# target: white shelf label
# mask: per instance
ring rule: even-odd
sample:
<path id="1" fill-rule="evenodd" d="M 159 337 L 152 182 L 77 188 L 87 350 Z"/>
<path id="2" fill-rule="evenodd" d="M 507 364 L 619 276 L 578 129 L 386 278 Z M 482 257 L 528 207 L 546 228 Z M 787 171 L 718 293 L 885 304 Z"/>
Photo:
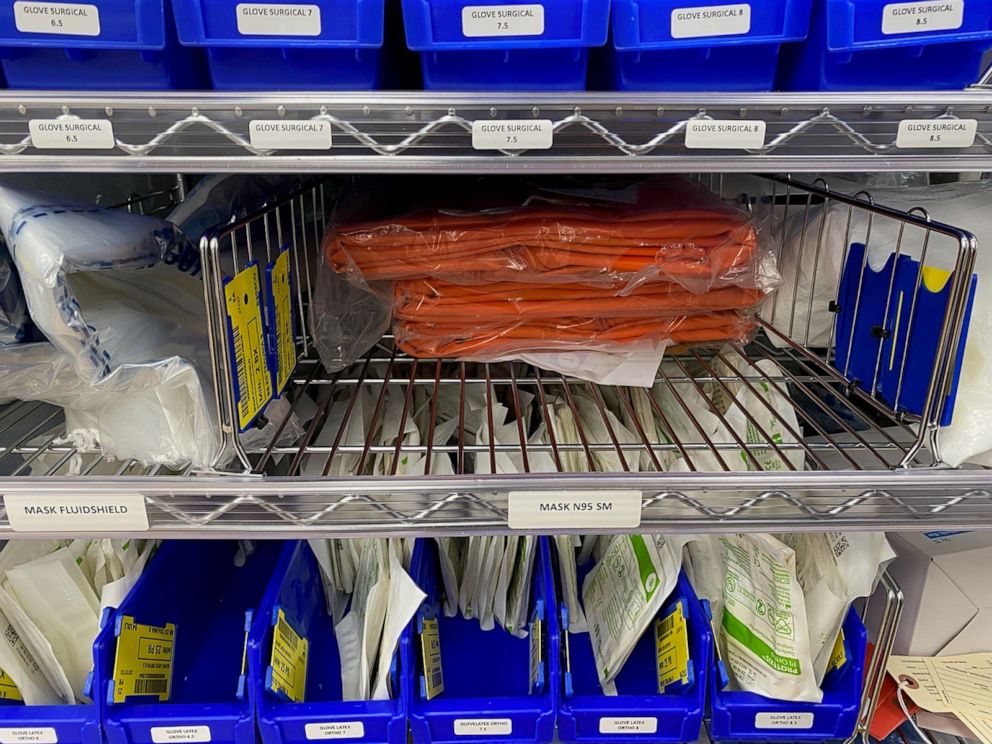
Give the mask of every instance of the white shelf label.
<path id="1" fill-rule="evenodd" d="M 517 491 L 508 493 L 508 524 L 511 529 L 580 528 L 592 527 L 607 528 L 635 528 L 640 525 L 642 495 L 640 491 L 603 490 L 591 491 Z"/>
<path id="2" fill-rule="evenodd" d="M 320 6 L 310 4 L 286 4 L 240 3 L 235 8 L 238 32 L 247 36 L 297 36 L 310 37 L 319 36 L 322 28 L 321 23 Z"/>
<path id="3" fill-rule="evenodd" d="M 28 124 L 32 146 L 38 149 L 113 149 L 116 145 L 112 124 L 109 120 L 64 118 L 66 119 L 31 119 Z"/>
<path id="4" fill-rule="evenodd" d="M 525 36 L 540 36 L 545 32 L 544 7 L 540 4 L 525 4 L 523 5 L 503 5 L 465 6 L 462 11 L 462 31 L 464 36 L 472 38 L 478 37 Z"/>
<path id="5" fill-rule="evenodd" d="M 970 148 L 974 143 L 977 132 L 978 120 L 970 119 L 919 119 L 917 120 L 900 120 L 895 147 L 903 149 L 963 148 Z"/>
<path id="6" fill-rule="evenodd" d="M 657 717 L 604 717 L 599 719 L 599 734 L 656 734 L 658 727 Z"/>
<path id="7" fill-rule="evenodd" d="M 307 740 L 346 739 L 362 738 L 365 736 L 364 723 L 360 721 L 353 722 L 343 722 L 309 723 L 305 724 L 305 735 Z"/>
<path id="8" fill-rule="evenodd" d="M 751 4 L 733 4 L 716 6 L 681 8 L 676 8 L 671 13 L 670 35 L 675 39 L 724 36 L 748 34 L 751 27 Z"/>
<path id="9" fill-rule="evenodd" d="M 512 720 L 508 718 L 486 719 L 454 719 L 454 734 L 458 736 L 503 736 L 512 734 Z"/>
<path id="10" fill-rule="evenodd" d="M 0 728 L 0 744 L 57 744 L 58 740 L 56 730 L 48 727 L 22 727 L 20 728 Z"/>
<path id="11" fill-rule="evenodd" d="M 882 33 L 886 35 L 912 33 L 920 33 L 959 29 L 963 23 L 964 0 L 938 0 L 940 1 L 898 3 L 888 4 L 883 7 L 882 16 Z"/>
<path id="12" fill-rule="evenodd" d="M 11 530 L 25 532 L 80 532 L 147 531 L 149 527 L 144 499 L 140 494 L 100 495 L 82 495 L 76 496 L 57 494 L 31 493 L 4 495 L 3 500 Z"/>
<path id="13" fill-rule="evenodd" d="M 549 120 L 493 120 L 489 121 L 474 121 L 472 127 L 472 145 L 475 150 L 521 150 L 550 149 L 553 144 L 553 122 Z"/>
<path id="14" fill-rule="evenodd" d="M 150 727 L 150 733 L 153 744 L 172 744 L 176 742 L 211 742 L 211 727 L 202 725 L 194 726 L 166 726 Z"/>
<path id="15" fill-rule="evenodd" d="M 96 5 L 71 3 L 31 2 L 14 2 L 14 17 L 16 29 L 23 33 L 74 35 L 95 37 L 100 35 L 99 9 Z"/>
<path id="16" fill-rule="evenodd" d="M 271 150 L 283 149 L 300 150 L 329 150 L 332 146 L 332 130 L 329 122 L 305 120 L 299 121 L 271 120 L 252 120 L 249 126 L 250 142 L 253 148 Z"/>
<path id="17" fill-rule="evenodd" d="M 810 712 L 760 712 L 755 715 L 755 729 L 792 729 L 807 730 L 812 728 L 814 721 L 814 714 Z"/>
<path id="18" fill-rule="evenodd" d="M 766 122 L 759 120 L 727 120 L 695 119 L 688 122 L 685 133 L 685 147 L 689 149 L 760 149 L 765 145 Z"/>

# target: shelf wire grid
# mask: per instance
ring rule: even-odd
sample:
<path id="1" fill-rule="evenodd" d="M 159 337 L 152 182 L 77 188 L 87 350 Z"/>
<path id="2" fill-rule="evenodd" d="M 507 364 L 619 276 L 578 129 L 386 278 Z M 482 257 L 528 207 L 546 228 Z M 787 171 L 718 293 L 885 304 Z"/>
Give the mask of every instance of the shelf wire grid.
<path id="1" fill-rule="evenodd" d="M 465 534 L 506 529 L 508 496 L 511 491 L 636 489 L 642 493 L 642 528 L 696 531 L 903 528 L 992 526 L 992 481 L 984 470 L 946 469 L 940 464 L 935 435 L 952 364 L 934 364 L 926 408 L 919 415 L 896 411 L 882 399 L 873 381 L 852 382 L 835 365 L 834 350 L 808 347 L 809 329 L 763 314 L 754 341 L 715 349 L 674 349 L 665 357 L 656 382 L 692 424 L 688 434 L 658 437 L 656 424 L 670 434 L 672 412 L 647 395 L 648 415 L 633 405 L 634 389 L 599 386 L 518 363 L 489 364 L 410 358 L 396 350 L 389 335 L 350 367 L 329 373 L 316 356 L 308 324 L 309 304 L 333 183 L 305 181 L 292 192 L 222 226 L 204 240 L 203 260 L 219 415 L 234 463 L 220 462 L 216 473 L 106 462 L 96 453 L 62 441 L 62 413 L 46 406 L 14 403 L 0 414 L 0 472 L 20 476 L 3 480 L 0 490 L 11 493 L 61 488 L 92 492 L 139 492 L 145 496 L 153 532 L 201 534 Z M 223 331 L 222 276 L 249 260 L 271 260 L 282 246 L 292 247 L 299 362 L 286 391 L 291 410 L 281 419 L 266 422 L 274 434 L 268 446 L 246 447 L 234 423 L 233 368 Z M 801 253 L 817 259 L 829 250 L 821 228 L 827 206 L 839 209 L 846 222 L 844 246 L 859 238 L 869 245 L 885 220 L 902 226 L 892 248 L 898 255 L 914 230 L 924 242 L 936 235 L 954 242 L 963 276 L 973 259 L 974 238 L 961 230 L 876 204 L 868 194 L 847 197 L 785 178 L 771 181 L 766 194 L 748 207 L 770 212 L 769 229 L 797 223 L 804 237 Z M 796 404 L 794 420 L 764 404 L 755 411 L 735 403 L 732 391 L 764 387 Z M 542 442 L 528 437 L 554 406 L 568 411 L 577 423 L 578 441 L 563 442 L 552 429 Z M 688 399 L 701 400 L 725 431 L 735 405 L 749 435 L 718 439 L 692 414 Z M 951 301 L 934 346 L 947 359 L 960 332 L 960 305 Z M 506 411 L 518 435 L 509 443 L 494 438 L 498 411 Z M 419 442 L 406 436 L 406 423 L 415 419 L 423 426 Z M 506 457 L 517 463 L 518 474 L 492 473 Z M 399 474 L 404 457 L 421 460 L 420 469 Z M 386 416 L 389 399 L 402 400 L 399 419 Z M 617 417 L 627 419 L 633 439 L 620 437 Z M 868 220 L 867 235 L 858 234 L 855 213 Z M 291 444 L 282 440 L 294 426 L 303 433 Z"/>

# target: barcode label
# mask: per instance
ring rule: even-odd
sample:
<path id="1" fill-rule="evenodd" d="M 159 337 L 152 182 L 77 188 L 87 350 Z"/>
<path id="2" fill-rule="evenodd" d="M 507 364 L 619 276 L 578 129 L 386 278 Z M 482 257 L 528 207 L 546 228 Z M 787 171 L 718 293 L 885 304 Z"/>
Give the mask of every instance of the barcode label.
<path id="1" fill-rule="evenodd" d="M 281 615 L 278 622 L 279 626 L 278 632 L 282 635 L 283 642 L 289 646 L 290 650 L 295 651 L 297 650 L 299 643 L 299 638 Z"/>
<path id="2" fill-rule="evenodd" d="M 659 630 L 659 635 L 662 636 L 669 634 L 674 630 L 675 624 L 675 614 L 671 614 L 660 621 Z"/>
<path id="3" fill-rule="evenodd" d="M 850 548 L 850 544 L 846 536 L 840 533 L 839 537 L 832 542 L 832 547 L 835 558 L 839 559 Z"/>
<path id="4" fill-rule="evenodd" d="M 134 685 L 134 693 L 137 695 L 150 694 L 161 694 L 167 692 L 168 688 L 168 679 L 163 677 L 161 678 L 140 678 L 135 680 Z"/>

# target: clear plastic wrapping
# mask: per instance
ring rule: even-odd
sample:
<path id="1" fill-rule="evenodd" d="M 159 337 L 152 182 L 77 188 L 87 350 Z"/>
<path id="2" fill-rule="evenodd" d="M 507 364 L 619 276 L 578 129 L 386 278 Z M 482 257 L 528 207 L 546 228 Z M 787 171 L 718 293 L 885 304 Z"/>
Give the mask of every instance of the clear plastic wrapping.
<path id="1" fill-rule="evenodd" d="M 585 189 L 522 190 L 518 181 L 498 190 L 470 187 L 463 195 L 433 195 L 435 206 L 409 209 L 405 214 L 374 220 L 344 219 L 324 237 L 324 256 L 332 274 L 380 299 L 391 310 L 397 346 L 416 357 L 449 357 L 490 361 L 527 353 L 589 351 L 618 353 L 640 342 L 687 344 L 745 340 L 754 328 L 753 311 L 779 280 L 772 257 L 759 246 L 757 226 L 747 213 L 682 180 L 651 180 L 619 190 Z M 318 292 L 314 310 L 315 336 L 334 350 L 361 333 L 336 321 L 342 314 L 355 315 L 332 291 Z M 487 199 L 493 208 L 465 209 Z M 329 337 L 319 331 L 321 324 L 336 334 Z M 334 367 L 340 366 L 338 356 L 327 354 Z M 436 206 L 446 198 L 453 207 Z M 364 318 L 351 324 L 361 329 Z"/>

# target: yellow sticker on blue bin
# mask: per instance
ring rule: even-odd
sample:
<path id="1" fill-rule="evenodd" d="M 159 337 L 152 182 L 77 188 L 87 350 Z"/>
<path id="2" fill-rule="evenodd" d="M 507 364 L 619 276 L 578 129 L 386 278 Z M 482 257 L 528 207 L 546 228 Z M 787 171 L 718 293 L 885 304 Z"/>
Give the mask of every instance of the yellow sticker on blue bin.
<path id="1" fill-rule="evenodd" d="M 246 429 L 272 398 L 272 380 L 268 367 L 261 306 L 260 283 L 257 264 L 251 263 L 235 276 L 226 280 L 225 289 L 225 298 L 230 347 L 234 364 L 234 391 L 238 422 L 240 430 Z"/>
<path id="2" fill-rule="evenodd" d="M 0 700 L 16 702 L 23 701 L 23 697 L 13 680 L 7 675 L 5 671 L 0 670 Z"/>
<path id="3" fill-rule="evenodd" d="M 289 622 L 283 609 L 279 607 L 276 612 L 270 661 L 270 672 L 267 676 L 266 687 L 276 695 L 291 702 L 303 702 L 305 697 L 309 646 L 309 640 L 297 632 Z"/>
<path id="4" fill-rule="evenodd" d="M 686 686 L 692 683 L 692 676 L 689 656 L 687 624 L 684 609 L 684 601 L 680 600 L 672 607 L 664 618 L 655 621 L 655 634 L 658 686 L 659 693 L 663 693 L 671 686 Z"/>
<path id="5" fill-rule="evenodd" d="M 430 700 L 442 693 L 444 689 L 443 674 L 437 618 L 424 618 L 422 622 L 422 626 L 420 634 L 423 669 L 423 676 L 421 694 L 425 699 Z"/>
<path id="6" fill-rule="evenodd" d="M 170 699 L 175 646 L 176 626 L 170 622 L 161 627 L 137 623 L 132 616 L 123 616 L 117 619 L 117 641 L 114 662 L 114 678 L 113 703 L 122 703 L 132 696 L 155 696 L 162 703 Z"/>
<path id="7" fill-rule="evenodd" d="M 267 271 L 268 287 L 267 295 L 268 299 L 269 337 L 271 359 L 270 363 L 274 379 L 275 395 L 281 395 L 295 369 L 297 359 L 294 329 L 294 321 L 290 270 L 289 249 L 284 247 L 274 262 L 270 264 Z"/>
<path id="8" fill-rule="evenodd" d="M 542 620 L 536 616 L 530 625 L 529 632 L 529 637 L 530 655 L 529 692 L 532 694 L 542 689 L 544 683 L 542 651 Z"/>
<path id="9" fill-rule="evenodd" d="M 832 650 L 831 657 L 827 669 L 829 671 L 835 669 L 840 669 L 847 663 L 847 657 L 845 643 L 845 636 L 842 629 L 839 633 Z"/>

